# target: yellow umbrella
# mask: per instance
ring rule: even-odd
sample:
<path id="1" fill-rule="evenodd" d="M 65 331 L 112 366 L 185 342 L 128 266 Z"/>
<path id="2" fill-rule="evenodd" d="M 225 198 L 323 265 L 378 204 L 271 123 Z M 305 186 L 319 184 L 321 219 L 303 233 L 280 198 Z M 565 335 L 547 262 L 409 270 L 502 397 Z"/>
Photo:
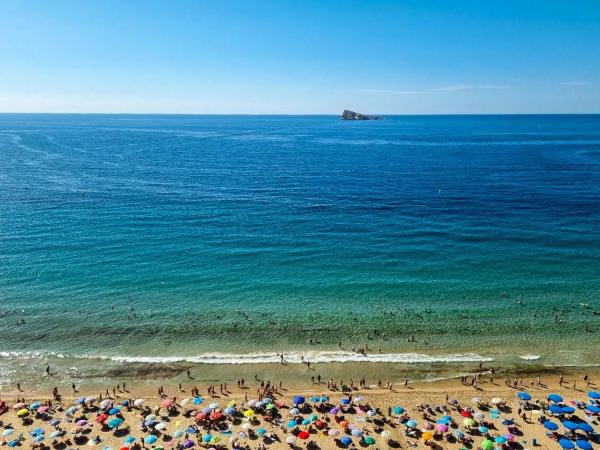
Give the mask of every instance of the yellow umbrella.
<path id="1" fill-rule="evenodd" d="M 19 417 L 24 417 L 28 415 L 29 414 L 29 410 L 25 408 L 21 408 L 23 409 L 18 410 L 17 415 Z"/>
<path id="2" fill-rule="evenodd" d="M 463 419 L 463 424 L 468 427 L 474 426 L 475 422 L 473 419 L 468 418 L 464 420 Z"/>
<path id="3" fill-rule="evenodd" d="M 227 406 L 230 407 L 235 407 L 236 403 L 234 400 L 230 400 L 232 401 L 229 401 Z"/>
<path id="4" fill-rule="evenodd" d="M 254 411 L 250 409 L 244 412 L 244 416 L 248 418 L 250 418 L 254 416 Z"/>
<path id="5" fill-rule="evenodd" d="M 430 431 L 424 431 L 422 435 L 422 439 L 425 441 L 432 439 L 433 435 L 434 434 Z"/>

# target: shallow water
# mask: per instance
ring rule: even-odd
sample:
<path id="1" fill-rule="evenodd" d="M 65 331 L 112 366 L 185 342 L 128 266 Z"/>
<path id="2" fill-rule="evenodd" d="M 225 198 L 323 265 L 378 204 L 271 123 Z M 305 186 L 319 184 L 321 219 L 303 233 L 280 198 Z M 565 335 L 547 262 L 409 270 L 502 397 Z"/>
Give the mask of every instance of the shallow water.
<path id="1" fill-rule="evenodd" d="M 600 363 L 598 334 L 585 332 L 586 325 L 599 329 L 600 295 L 600 116 L 480 116 L 390 117 L 376 122 L 343 122 L 332 116 L 202 116 L 0 115 L 0 349 L 5 381 L 14 376 L 16 365 L 35 356 L 41 361 L 67 359 L 77 366 L 92 358 L 135 358 L 184 359 L 201 362 L 219 352 L 221 359 L 251 352 L 259 362 L 281 351 L 332 352 L 338 352 L 334 360 L 356 358 L 351 348 L 368 345 L 370 354 L 386 361 L 418 364 L 413 353 L 434 360 L 456 355 L 520 363 L 583 365 Z"/>

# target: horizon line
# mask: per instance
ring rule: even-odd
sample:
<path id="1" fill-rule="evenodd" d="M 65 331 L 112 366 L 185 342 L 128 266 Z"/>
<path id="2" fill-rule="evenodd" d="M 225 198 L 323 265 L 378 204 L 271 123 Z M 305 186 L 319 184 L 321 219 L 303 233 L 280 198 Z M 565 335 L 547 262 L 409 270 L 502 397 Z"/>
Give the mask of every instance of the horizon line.
<path id="1" fill-rule="evenodd" d="M 0 111 L 0 115 L 32 115 L 36 114 L 41 115 L 153 115 L 176 116 L 335 116 L 341 116 L 341 113 L 245 113 L 241 112 L 231 113 L 188 113 L 158 112 L 76 112 L 36 111 L 21 112 L 15 111 Z M 596 112 L 522 112 L 466 113 L 383 113 L 361 113 L 366 115 L 391 116 L 524 116 L 539 115 L 549 116 L 572 115 L 600 115 L 600 111 Z M 349 120 L 352 121 L 360 121 L 358 120 Z"/>

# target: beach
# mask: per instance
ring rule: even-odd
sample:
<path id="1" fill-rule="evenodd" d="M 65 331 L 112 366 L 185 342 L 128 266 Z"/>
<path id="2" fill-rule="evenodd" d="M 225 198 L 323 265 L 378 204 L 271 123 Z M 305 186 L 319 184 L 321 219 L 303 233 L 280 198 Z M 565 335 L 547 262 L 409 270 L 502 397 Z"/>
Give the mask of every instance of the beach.
<path id="1" fill-rule="evenodd" d="M 491 440 L 497 448 L 535 448 L 561 448 L 557 441 L 566 438 L 584 440 L 598 446 L 597 435 L 575 430 L 576 436 L 560 425 L 566 423 L 585 423 L 598 430 L 598 414 L 586 409 L 596 402 L 590 397 L 595 391 L 598 372 L 566 372 L 561 386 L 555 373 L 511 377 L 507 386 L 506 374 L 491 375 L 490 370 L 482 367 L 476 387 L 472 385 L 472 377 L 467 377 L 466 384 L 457 379 L 423 383 L 395 384 L 388 388 L 385 380 L 367 380 L 363 388 L 361 380 L 345 381 L 342 393 L 338 379 L 334 388 L 325 379 L 319 384 L 275 385 L 275 391 L 270 387 L 271 381 L 251 372 L 244 378 L 245 386 L 236 383 L 206 385 L 198 382 L 196 374 L 180 373 L 181 384 L 172 380 L 159 379 L 108 386 L 76 386 L 77 393 L 67 386 L 59 387 L 60 400 L 53 399 L 50 392 L 3 390 L 2 397 L 9 409 L 0 417 L 3 429 L 15 429 L 4 437 L 8 443 L 22 432 L 22 446 L 49 445 L 53 448 L 80 448 L 99 436 L 97 448 L 139 448 L 143 438 L 148 438 L 145 448 L 188 448 L 195 447 L 218 448 L 257 448 L 261 443 L 272 449 L 317 446 L 324 449 L 344 447 L 403 448 L 486 448 L 485 440 Z M 561 427 L 554 439 L 548 436 L 550 425 L 542 425 L 540 416 Z M 553 413 L 547 409 L 559 404 L 566 412 Z M 563 398 L 555 402 L 547 400 L 551 393 Z M 25 409 L 31 421 L 17 417 Z M 118 427 L 109 427 L 110 420 L 117 420 Z M 299 395 L 304 402 L 294 410 Z M 340 442 L 344 436 L 353 441 L 346 444 Z M 60 436 L 50 437 L 53 432 L 60 432 Z"/>

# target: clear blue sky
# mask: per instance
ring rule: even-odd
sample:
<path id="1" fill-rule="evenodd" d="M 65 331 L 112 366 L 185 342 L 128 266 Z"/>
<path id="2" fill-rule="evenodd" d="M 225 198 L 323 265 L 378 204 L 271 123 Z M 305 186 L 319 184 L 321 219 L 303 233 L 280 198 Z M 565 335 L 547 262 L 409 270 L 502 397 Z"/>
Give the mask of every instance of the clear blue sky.
<path id="1" fill-rule="evenodd" d="M 506 0 L 392 0 L 273 0 L 265 1 L 243 0 L 97 0 L 1 0 L 0 5 L 0 111 L 220 113 L 339 113 L 344 107 L 370 113 L 511 113 L 600 112 L 600 1 Z"/>

